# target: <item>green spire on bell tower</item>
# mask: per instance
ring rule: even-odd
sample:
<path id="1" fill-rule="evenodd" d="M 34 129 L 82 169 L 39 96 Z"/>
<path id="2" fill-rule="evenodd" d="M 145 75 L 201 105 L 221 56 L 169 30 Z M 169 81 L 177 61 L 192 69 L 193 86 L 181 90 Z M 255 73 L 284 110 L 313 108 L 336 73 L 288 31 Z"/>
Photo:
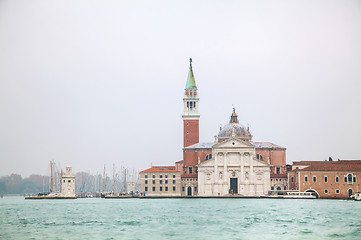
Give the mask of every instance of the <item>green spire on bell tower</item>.
<path id="1" fill-rule="evenodd" d="M 197 89 L 194 76 L 192 68 L 192 58 L 190 58 L 190 65 L 189 72 L 186 85 L 185 89 L 187 90 L 188 89 Z"/>

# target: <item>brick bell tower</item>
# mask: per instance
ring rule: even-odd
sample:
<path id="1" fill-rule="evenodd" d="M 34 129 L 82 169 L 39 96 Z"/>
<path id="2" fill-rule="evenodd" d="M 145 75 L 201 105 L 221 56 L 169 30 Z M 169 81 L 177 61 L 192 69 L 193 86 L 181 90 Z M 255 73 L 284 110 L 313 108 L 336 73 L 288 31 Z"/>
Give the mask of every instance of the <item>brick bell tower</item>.
<path id="1" fill-rule="evenodd" d="M 184 131 L 183 134 L 184 138 L 184 142 L 183 147 L 186 147 L 195 144 L 199 142 L 199 120 L 200 116 L 198 110 L 199 106 L 198 105 L 199 100 L 194 76 L 192 68 L 192 58 L 190 58 L 190 64 L 188 76 L 183 100 L 184 104 L 184 112 L 182 117 L 183 119 L 183 127 Z"/>

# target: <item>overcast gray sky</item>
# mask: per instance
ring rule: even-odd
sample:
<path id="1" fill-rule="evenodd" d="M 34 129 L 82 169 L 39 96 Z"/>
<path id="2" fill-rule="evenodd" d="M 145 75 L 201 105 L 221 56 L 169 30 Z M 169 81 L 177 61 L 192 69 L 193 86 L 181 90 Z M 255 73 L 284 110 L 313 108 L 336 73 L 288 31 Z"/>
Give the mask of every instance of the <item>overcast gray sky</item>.
<path id="1" fill-rule="evenodd" d="M 287 148 L 287 163 L 297 160 L 323 160 L 329 157 L 344 159 L 361 159 L 361 1 L 128 1 L 14 1 L 0 0 L 0 176 L 15 172 L 26 176 L 32 173 L 47 174 L 48 164 L 52 158 L 63 166 L 72 165 L 75 172 L 79 171 L 102 172 L 104 163 L 110 169 L 112 164 L 123 165 L 141 170 L 153 165 L 170 165 L 182 159 L 182 100 L 191 56 L 200 99 L 200 141 L 211 142 L 219 130 L 219 125 L 228 123 L 234 103 L 241 123 L 249 123 L 255 141 L 268 141 Z"/>

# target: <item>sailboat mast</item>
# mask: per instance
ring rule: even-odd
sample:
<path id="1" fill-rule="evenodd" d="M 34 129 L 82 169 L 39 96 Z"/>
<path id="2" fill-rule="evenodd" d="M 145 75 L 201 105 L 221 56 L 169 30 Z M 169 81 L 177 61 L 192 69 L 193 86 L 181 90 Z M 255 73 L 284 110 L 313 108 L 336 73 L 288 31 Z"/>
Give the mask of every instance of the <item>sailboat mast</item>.
<path id="1" fill-rule="evenodd" d="M 51 180 L 50 178 L 51 182 L 51 187 L 50 192 L 53 192 L 54 191 L 54 187 L 53 172 L 53 163 L 54 162 L 50 161 L 50 166 L 51 176 Z"/>
<path id="2" fill-rule="evenodd" d="M 113 162 L 113 176 L 112 187 L 112 191 L 115 191 L 115 165 Z"/>
<path id="3" fill-rule="evenodd" d="M 104 167 L 103 178 L 103 192 L 105 192 L 106 179 L 105 172 L 105 165 L 104 163 Z"/>

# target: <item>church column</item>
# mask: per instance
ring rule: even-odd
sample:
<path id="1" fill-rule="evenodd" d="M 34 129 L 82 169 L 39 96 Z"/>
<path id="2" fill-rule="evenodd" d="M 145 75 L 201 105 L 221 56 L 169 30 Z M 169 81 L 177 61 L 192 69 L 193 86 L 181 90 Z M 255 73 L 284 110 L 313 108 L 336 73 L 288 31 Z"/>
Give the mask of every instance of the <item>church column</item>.
<path id="1" fill-rule="evenodd" d="M 224 154 L 224 164 L 223 177 L 223 181 L 226 182 L 226 178 L 227 166 L 227 152 L 222 153 Z"/>
<path id="2" fill-rule="evenodd" d="M 214 177 L 215 175 L 214 182 L 217 183 L 218 181 L 218 153 L 215 154 L 214 167 Z"/>
<path id="3" fill-rule="evenodd" d="M 250 179 L 253 180 L 253 162 L 254 164 L 253 160 L 253 156 L 250 152 L 249 154 L 250 158 L 249 156 L 250 166 Z"/>
<path id="4" fill-rule="evenodd" d="M 240 152 L 241 158 L 241 162 L 240 169 L 241 167 L 240 177 L 241 175 L 240 179 L 241 183 L 244 183 L 244 173 L 245 175 L 244 170 L 244 156 L 242 152 Z"/>
<path id="5" fill-rule="evenodd" d="M 218 153 L 215 154 L 214 169 L 214 184 L 213 182 L 214 190 L 213 195 L 218 195 L 219 191 L 218 184 L 219 175 L 218 170 Z"/>

